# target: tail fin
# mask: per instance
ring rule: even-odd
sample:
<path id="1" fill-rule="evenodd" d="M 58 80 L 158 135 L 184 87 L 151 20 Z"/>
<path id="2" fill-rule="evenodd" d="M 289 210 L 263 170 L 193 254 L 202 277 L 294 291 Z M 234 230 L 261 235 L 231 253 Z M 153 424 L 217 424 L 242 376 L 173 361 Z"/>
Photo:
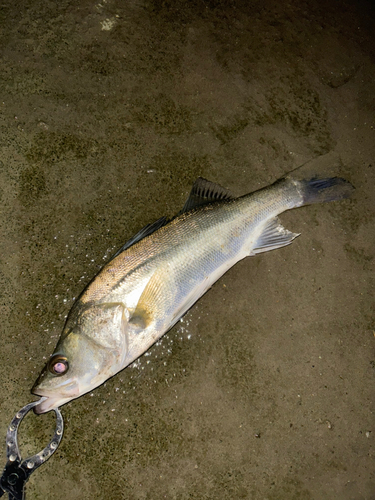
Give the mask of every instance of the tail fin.
<path id="1" fill-rule="evenodd" d="M 321 179 L 315 178 L 308 180 L 297 181 L 302 187 L 303 205 L 328 202 L 344 199 L 350 197 L 354 189 L 351 183 L 342 178 L 336 177 L 331 178 L 325 178 Z"/>

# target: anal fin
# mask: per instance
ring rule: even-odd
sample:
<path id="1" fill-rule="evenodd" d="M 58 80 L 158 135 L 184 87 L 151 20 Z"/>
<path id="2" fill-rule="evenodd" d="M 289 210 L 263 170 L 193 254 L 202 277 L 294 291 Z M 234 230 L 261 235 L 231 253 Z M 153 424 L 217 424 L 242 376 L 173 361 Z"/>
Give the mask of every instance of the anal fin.
<path id="1" fill-rule="evenodd" d="M 294 239 L 300 235 L 299 233 L 294 233 L 284 228 L 279 221 L 280 220 L 276 217 L 268 222 L 261 234 L 258 238 L 252 251 L 252 255 L 272 250 L 277 249 L 290 244 Z"/>

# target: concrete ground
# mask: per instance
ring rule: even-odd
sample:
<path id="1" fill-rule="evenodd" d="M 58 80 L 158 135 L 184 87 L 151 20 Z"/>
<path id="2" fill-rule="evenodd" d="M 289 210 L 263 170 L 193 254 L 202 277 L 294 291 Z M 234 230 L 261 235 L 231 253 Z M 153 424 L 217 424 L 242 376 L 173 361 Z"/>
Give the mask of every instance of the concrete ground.
<path id="1" fill-rule="evenodd" d="M 374 12 L 370 2 L 301 0 L 280 1 L 202 0 L 12 1 L 4 0 L 0 7 L 0 148 L 1 240 L 0 437 L 18 409 L 33 399 L 29 391 L 54 346 L 74 299 L 115 250 L 145 224 L 180 210 L 195 178 L 202 175 L 240 194 L 265 186 L 309 159 L 318 173 L 342 175 L 357 187 L 352 199 L 323 206 L 308 206 L 281 216 L 286 228 L 303 234 L 291 246 L 245 260 L 230 270 L 146 356 L 93 392 L 63 407 L 66 434 L 56 455 L 32 476 L 27 490 L 30 499 L 128 499 L 375 500 L 374 453 L 374 245 L 375 71 Z M 38 452 L 48 441 L 53 425 L 53 415 L 27 416 L 19 437 L 24 454 Z"/>

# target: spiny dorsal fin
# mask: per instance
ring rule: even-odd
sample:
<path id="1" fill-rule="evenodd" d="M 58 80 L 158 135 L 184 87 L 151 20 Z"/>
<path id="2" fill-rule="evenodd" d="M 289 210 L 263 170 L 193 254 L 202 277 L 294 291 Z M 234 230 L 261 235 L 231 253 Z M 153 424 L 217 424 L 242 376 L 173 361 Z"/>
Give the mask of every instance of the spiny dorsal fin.
<path id="1" fill-rule="evenodd" d="M 122 252 L 141 240 L 147 236 L 153 233 L 168 223 L 168 219 L 166 217 L 162 217 L 153 223 L 147 225 L 143 228 L 135 235 L 124 244 L 114 255 L 111 260 L 118 256 Z"/>
<path id="2" fill-rule="evenodd" d="M 182 210 L 180 211 L 178 215 L 189 211 L 200 206 L 219 201 L 235 199 L 229 190 L 215 183 L 199 177 L 195 182 Z M 152 223 L 147 225 L 143 228 L 123 245 L 114 255 L 111 260 L 118 256 L 119 254 L 144 238 L 150 235 L 171 221 L 165 217 L 163 217 Z"/>
<path id="3" fill-rule="evenodd" d="M 199 177 L 195 182 L 182 210 L 181 210 L 180 214 L 187 212 L 197 207 L 218 201 L 229 200 L 233 199 L 234 197 L 231 192 L 227 189 L 213 182 L 207 180 L 203 178 Z"/>

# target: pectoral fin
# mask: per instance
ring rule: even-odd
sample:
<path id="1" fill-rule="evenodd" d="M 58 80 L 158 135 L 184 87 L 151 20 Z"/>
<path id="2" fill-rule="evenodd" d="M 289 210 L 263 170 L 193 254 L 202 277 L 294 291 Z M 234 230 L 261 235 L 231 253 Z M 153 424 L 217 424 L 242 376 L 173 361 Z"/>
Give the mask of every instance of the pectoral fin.
<path id="1" fill-rule="evenodd" d="M 129 320 L 129 324 L 137 331 L 141 331 L 147 328 L 155 320 L 157 316 L 163 314 L 166 308 L 166 304 L 172 297 L 170 282 L 168 288 L 165 286 L 166 282 L 167 270 L 160 270 L 154 273 L 142 293 L 136 307 Z"/>

